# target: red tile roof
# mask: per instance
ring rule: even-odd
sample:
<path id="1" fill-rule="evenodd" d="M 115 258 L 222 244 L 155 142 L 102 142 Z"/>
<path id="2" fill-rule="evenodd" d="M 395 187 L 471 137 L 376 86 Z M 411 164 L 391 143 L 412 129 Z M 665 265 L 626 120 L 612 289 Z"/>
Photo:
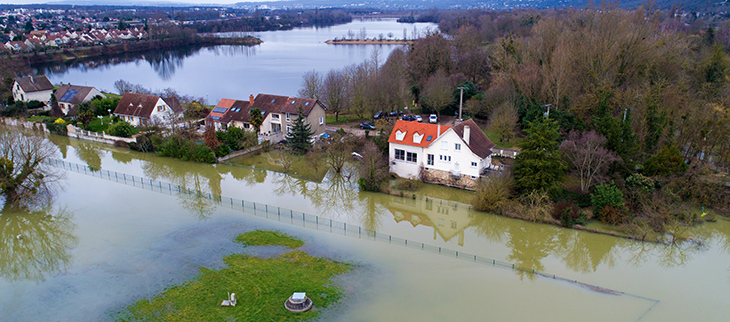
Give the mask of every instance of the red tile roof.
<path id="1" fill-rule="evenodd" d="M 439 133 L 439 124 L 421 123 L 410 121 L 397 120 L 388 142 L 392 143 L 396 143 L 414 146 L 425 147 L 429 146 L 432 143 L 441 135 L 451 127 L 441 125 Z M 423 136 L 420 142 L 416 143 L 413 141 L 415 132 Z M 405 132 L 404 140 L 396 140 L 396 136 L 397 132 Z M 431 140 L 427 139 L 431 136 Z"/>

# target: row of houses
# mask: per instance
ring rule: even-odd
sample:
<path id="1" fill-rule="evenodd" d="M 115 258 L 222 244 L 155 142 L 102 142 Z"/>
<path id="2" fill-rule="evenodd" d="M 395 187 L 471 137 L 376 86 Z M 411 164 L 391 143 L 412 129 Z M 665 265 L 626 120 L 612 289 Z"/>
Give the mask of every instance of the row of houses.
<path id="1" fill-rule="evenodd" d="M 401 177 L 422 179 L 427 182 L 463 188 L 474 188 L 483 174 L 488 170 L 495 168 L 492 162 L 494 144 L 473 120 L 469 119 L 454 126 L 398 120 L 389 136 L 389 170 Z M 290 132 L 301 108 L 305 122 L 309 124 L 315 135 L 324 134 L 326 125 L 325 116 L 326 107 L 319 100 L 267 94 L 249 95 L 249 100 L 221 99 L 203 121 L 220 132 L 232 127 L 253 131 L 250 119 L 252 110 L 259 109 L 263 119 L 258 135 L 266 140 L 278 141 Z M 128 92 L 124 93 L 113 113 L 134 126 L 157 124 L 173 124 L 185 110 L 176 99 Z M 49 101 L 53 86 L 45 76 L 30 76 L 17 79 L 12 91 L 16 99 Z M 97 95 L 104 95 L 94 88 L 67 84 L 62 84 L 54 94 L 61 111 L 65 115 L 77 108 L 78 104 L 89 101 Z"/>
<path id="2" fill-rule="evenodd" d="M 128 40 L 139 40 L 147 37 L 147 33 L 142 28 L 134 27 L 123 30 L 111 29 L 90 29 L 82 31 L 62 31 L 56 32 L 44 30 L 31 31 L 29 34 L 23 35 L 25 40 L 21 41 L 9 41 L 4 44 L 4 49 L 17 52 L 22 51 L 32 51 L 47 47 L 74 46 L 103 43 L 110 43 Z M 11 32 L 9 36 L 13 40 L 17 35 Z"/>

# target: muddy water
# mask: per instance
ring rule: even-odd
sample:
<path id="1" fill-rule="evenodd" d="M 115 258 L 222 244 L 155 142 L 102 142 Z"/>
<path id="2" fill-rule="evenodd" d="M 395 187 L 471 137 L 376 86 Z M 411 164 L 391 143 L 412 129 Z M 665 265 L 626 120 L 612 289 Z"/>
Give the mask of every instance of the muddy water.
<path id="1" fill-rule="evenodd" d="M 323 321 L 454 321 L 491 319 L 501 321 L 730 321 L 730 222 L 722 220 L 693 229 L 696 238 L 706 241 L 702 246 L 690 244 L 668 246 L 642 243 L 515 220 L 470 211 L 466 203 L 469 194 L 443 188 L 428 188 L 414 199 L 358 192 L 354 182 L 328 175 L 320 183 L 245 167 L 188 163 L 54 136 L 60 158 L 81 168 L 68 172 L 50 204 L 31 213 L 3 213 L 0 220 L 0 321 L 58 320 L 111 320 L 115 312 L 137 299 L 153 295 L 168 286 L 192 278 L 200 266 L 217 268 L 226 253 L 245 251 L 229 241 L 238 233 L 253 229 L 278 229 L 305 238 L 307 252 L 359 264 L 359 269 L 338 279 L 348 292 L 348 298 L 335 309 L 324 312 Z M 409 241 L 410 246 L 304 227 L 270 219 L 204 197 L 210 194 L 284 208 L 376 231 L 382 235 Z M 202 192 L 198 194 L 164 193 L 108 179 L 116 175 L 141 177 Z M 526 270 L 514 270 L 420 249 L 421 244 L 513 264 Z M 532 270 L 606 288 L 620 293 L 597 292 L 581 285 L 527 273 Z M 109 172 L 104 179 L 84 173 L 84 166 Z"/>

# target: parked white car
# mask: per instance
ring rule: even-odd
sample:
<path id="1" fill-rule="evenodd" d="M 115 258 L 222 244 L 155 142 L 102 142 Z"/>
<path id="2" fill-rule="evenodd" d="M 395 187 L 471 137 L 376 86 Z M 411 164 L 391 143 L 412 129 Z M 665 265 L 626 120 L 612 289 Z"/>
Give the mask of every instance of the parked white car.
<path id="1" fill-rule="evenodd" d="M 417 122 L 422 122 L 423 120 L 421 116 L 419 115 L 415 115 L 415 118 Z"/>
<path id="2" fill-rule="evenodd" d="M 434 124 L 438 122 L 438 119 L 436 114 L 431 114 L 429 117 L 429 121 L 430 123 L 434 123 Z"/>

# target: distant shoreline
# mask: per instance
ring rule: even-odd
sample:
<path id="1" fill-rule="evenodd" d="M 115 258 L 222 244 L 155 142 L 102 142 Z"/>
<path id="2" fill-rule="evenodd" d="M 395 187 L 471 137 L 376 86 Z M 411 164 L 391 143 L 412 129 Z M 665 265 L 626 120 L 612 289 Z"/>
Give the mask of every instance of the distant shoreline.
<path id="1" fill-rule="evenodd" d="M 332 40 L 328 40 L 324 43 L 331 44 L 356 45 L 370 45 L 374 44 L 389 45 L 405 45 L 412 44 L 415 42 L 412 40 L 386 39 L 380 40 L 376 39 L 336 39 Z"/>

